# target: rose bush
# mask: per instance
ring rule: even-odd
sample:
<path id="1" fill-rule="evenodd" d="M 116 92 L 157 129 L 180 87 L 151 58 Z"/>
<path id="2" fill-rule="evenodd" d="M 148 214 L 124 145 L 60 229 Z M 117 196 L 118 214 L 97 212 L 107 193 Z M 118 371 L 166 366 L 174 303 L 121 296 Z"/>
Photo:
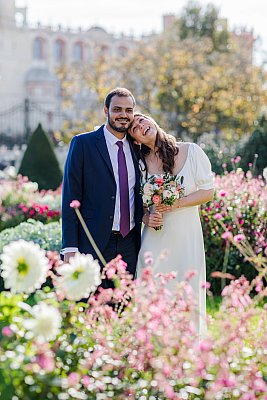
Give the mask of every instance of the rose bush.
<path id="1" fill-rule="evenodd" d="M 249 281 L 244 277 L 232 281 L 222 292 L 223 301 L 219 312 L 208 321 L 208 333 L 200 338 L 193 322 L 197 311 L 193 294 L 189 281 L 180 282 L 171 294 L 168 290 L 166 284 L 172 275 L 154 278 L 149 267 L 144 269 L 141 281 L 133 282 L 120 257 L 110 262 L 103 271 L 101 278 L 106 276 L 114 281 L 114 289 L 99 289 L 96 294 L 92 291 L 99 282 L 100 274 L 97 262 L 90 257 L 77 254 L 69 268 L 63 268 L 62 264 L 53 253 L 45 263 L 40 250 L 40 261 L 35 260 L 36 280 L 34 285 L 31 266 L 32 254 L 36 256 L 36 245 L 28 246 L 30 257 L 26 257 L 25 246 L 21 242 L 16 244 L 15 258 L 11 258 L 11 244 L 5 247 L 1 256 L 4 267 L 4 278 L 13 274 L 12 287 L 14 294 L 8 291 L 0 293 L 0 321 L 1 335 L 0 358 L 0 397 L 4 399 L 96 399 L 163 399 L 213 400 L 217 399 L 266 400 L 267 386 L 267 312 L 258 305 L 266 296 L 266 289 L 260 284 L 256 297 L 251 298 Z M 43 268 L 54 283 L 54 290 L 44 286 Z M 87 302 L 76 302 L 79 296 L 89 297 Z M 37 288 L 36 292 L 26 295 L 33 287 Z"/>

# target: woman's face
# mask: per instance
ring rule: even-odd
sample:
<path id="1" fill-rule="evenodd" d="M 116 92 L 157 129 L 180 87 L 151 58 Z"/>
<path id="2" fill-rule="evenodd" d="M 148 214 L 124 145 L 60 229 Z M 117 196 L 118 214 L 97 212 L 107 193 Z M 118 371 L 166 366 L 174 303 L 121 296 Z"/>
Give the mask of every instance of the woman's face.
<path id="1" fill-rule="evenodd" d="M 138 144 L 143 144 L 148 146 L 149 147 L 154 147 L 156 139 L 157 133 L 157 129 L 154 123 L 149 119 L 143 116 L 135 116 L 131 127 L 129 131 L 130 134 L 135 140 Z"/>

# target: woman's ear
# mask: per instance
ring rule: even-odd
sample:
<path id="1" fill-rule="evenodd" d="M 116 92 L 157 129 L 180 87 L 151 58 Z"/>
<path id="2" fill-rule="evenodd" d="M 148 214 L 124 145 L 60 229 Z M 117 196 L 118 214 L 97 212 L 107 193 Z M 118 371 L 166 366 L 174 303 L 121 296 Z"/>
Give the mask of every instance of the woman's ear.
<path id="1" fill-rule="evenodd" d="M 137 145 L 141 147 L 141 143 L 140 143 L 135 140 L 132 142 L 136 145 Z"/>

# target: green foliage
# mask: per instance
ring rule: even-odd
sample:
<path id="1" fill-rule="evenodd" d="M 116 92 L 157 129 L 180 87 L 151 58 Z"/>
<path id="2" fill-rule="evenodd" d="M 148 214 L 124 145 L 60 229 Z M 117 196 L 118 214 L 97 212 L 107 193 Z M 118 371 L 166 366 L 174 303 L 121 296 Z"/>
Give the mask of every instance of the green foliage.
<path id="1" fill-rule="evenodd" d="M 219 9 L 212 4 L 208 4 L 205 9 L 201 7 L 200 3 L 192 1 L 184 8 L 182 15 L 179 19 L 178 23 L 179 35 L 180 39 L 183 40 L 189 37 L 199 38 L 208 37 L 212 40 L 213 48 L 215 50 L 223 51 L 227 50 L 229 42 L 230 34 L 224 21 L 219 18 Z"/>
<path id="2" fill-rule="evenodd" d="M 262 117 L 260 121 L 259 120 L 259 125 L 254 131 L 250 137 L 244 145 L 240 150 L 239 153 L 241 157 L 241 161 L 240 164 L 243 169 L 247 171 L 249 167 L 249 163 L 253 164 L 253 169 L 252 167 L 253 172 L 256 176 L 262 174 L 263 169 L 267 166 L 267 122 L 265 117 Z"/>
<path id="3" fill-rule="evenodd" d="M 30 180 L 38 183 L 40 189 L 56 189 L 60 184 L 62 180 L 62 173 L 51 143 L 48 137 L 42 128 L 40 123 L 31 136 L 20 166 L 19 173 L 24 176 L 27 176 Z"/>

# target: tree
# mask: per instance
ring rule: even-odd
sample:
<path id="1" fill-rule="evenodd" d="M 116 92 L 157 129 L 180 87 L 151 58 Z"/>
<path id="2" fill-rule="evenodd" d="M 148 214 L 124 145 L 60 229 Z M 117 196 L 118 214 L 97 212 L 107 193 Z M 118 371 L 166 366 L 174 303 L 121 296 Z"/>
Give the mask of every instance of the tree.
<path id="1" fill-rule="evenodd" d="M 40 123 L 37 128 L 33 133 L 30 138 L 19 169 L 19 173 L 24 176 L 27 176 L 30 180 L 38 183 L 40 189 L 51 189 L 55 190 L 60 184 L 62 180 L 62 173 L 60 169 L 58 161 L 56 157 L 51 143 L 47 135 L 42 128 Z"/>
<path id="2" fill-rule="evenodd" d="M 178 33 L 181 40 L 183 40 L 191 37 L 198 38 L 210 38 L 212 42 L 212 46 L 213 50 L 222 51 L 227 51 L 230 37 L 230 33 L 228 30 L 226 20 L 221 19 L 219 16 L 219 9 L 212 4 L 208 4 L 206 8 L 202 8 L 198 2 L 190 1 L 184 10 L 178 21 Z"/>

